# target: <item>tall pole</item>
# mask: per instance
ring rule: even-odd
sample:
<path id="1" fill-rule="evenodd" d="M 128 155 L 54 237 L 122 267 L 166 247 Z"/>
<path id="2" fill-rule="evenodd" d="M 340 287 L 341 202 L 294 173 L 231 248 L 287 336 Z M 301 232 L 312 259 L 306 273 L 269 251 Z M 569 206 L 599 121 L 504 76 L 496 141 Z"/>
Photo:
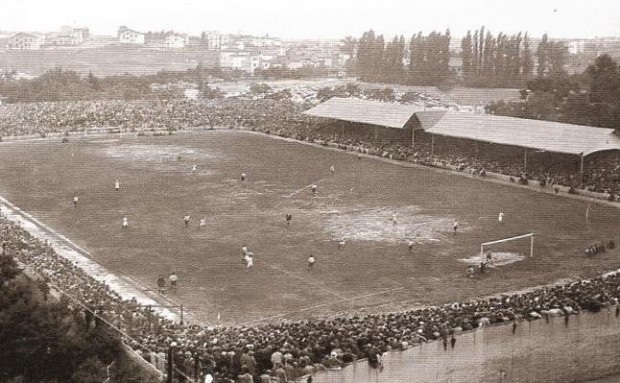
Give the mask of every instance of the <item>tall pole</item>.
<path id="1" fill-rule="evenodd" d="M 434 154 L 434 145 L 435 137 L 432 133 L 431 136 L 431 156 L 435 155 Z"/>
<path id="2" fill-rule="evenodd" d="M 174 356 L 174 347 L 176 347 L 172 344 L 171 344 L 168 350 L 168 354 L 167 379 L 167 383 L 173 383 L 173 378 L 174 364 L 173 360 Z"/>
<path id="3" fill-rule="evenodd" d="M 527 170 L 527 148 L 525 148 L 524 153 L 524 172 L 528 171 Z"/>
<path id="4" fill-rule="evenodd" d="M 584 163 L 584 157 L 583 153 L 584 152 L 580 153 L 580 183 L 583 183 L 583 179 Z"/>

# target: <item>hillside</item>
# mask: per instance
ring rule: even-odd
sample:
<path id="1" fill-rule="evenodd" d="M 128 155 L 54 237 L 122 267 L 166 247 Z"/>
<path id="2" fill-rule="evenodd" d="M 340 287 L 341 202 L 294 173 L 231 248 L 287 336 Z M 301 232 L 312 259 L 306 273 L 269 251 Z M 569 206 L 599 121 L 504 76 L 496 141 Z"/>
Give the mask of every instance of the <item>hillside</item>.
<path id="1" fill-rule="evenodd" d="M 29 51 L 11 50 L 0 51 L 0 70 L 13 70 L 35 76 L 55 67 L 71 70 L 84 74 L 91 72 L 97 76 L 105 76 L 128 73 L 133 74 L 152 74 L 163 69 L 170 70 L 184 70 L 195 66 L 201 62 L 207 65 L 215 63 L 215 52 L 192 48 L 173 50 L 163 50 L 132 47 L 117 45 L 110 45 L 102 47 L 85 49 L 68 49 Z"/>

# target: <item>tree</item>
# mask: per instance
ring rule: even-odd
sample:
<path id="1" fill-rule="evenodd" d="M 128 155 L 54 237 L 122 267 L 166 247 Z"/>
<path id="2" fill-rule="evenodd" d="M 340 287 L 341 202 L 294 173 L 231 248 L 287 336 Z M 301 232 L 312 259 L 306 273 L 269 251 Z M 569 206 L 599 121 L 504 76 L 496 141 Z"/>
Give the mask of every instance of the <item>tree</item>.
<path id="1" fill-rule="evenodd" d="M 522 70 L 523 78 L 527 79 L 533 74 L 534 65 L 530 45 L 529 37 L 527 33 L 525 33 L 523 41 L 523 49 Z"/>
<path id="2" fill-rule="evenodd" d="M 345 64 L 348 72 L 352 72 L 356 67 L 355 56 L 356 48 L 358 43 L 357 39 L 351 36 L 346 36 L 341 42 L 340 51 L 345 54 L 349 56 Z"/>
<path id="3" fill-rule="evenodd" d="M 479 38 L 479 32 L 480 31 L 476 30 L 473 37 L 473 45 L 472 68 L 471 72 L 472 76 L 473 79 L 477 79 L 479 74 L 479 46 L 478 42 Z"/>
<path id="4" fill-rule="evenodd" d="M 537 56 L 538 62 L 537 73 L 538 77 L 547 77 L 549 74 L 549 59 L 548 38 L 547 34 L 544 34 L 541 41 L 538 46 L 537 51 Z"/>
<path id="5" fill-rule="evenodd" d="M 464 78 L 468 79 L 471 74 L 472 68 L 472 38 L 471 33 L 468 29 L 466 36 L 462 39 L 461 44 L 461 48 L 462 54 L 461 52 L 462 62 L 462 70 Z"/>
<path id="6" fill-rule="evenodd" d="M 482 65 L 482 76 L 488 79 L 494 79 L 494 64 L 495 44 L 495 40 L 490 32 L 488 30 L 485 38 Z"/>
<path id="7" fill-rule="evenodd" d="M 385 43 L 383 35 L 379 35 L 374 41 L 371 51 L 371 63 L 369 81 L 381 81 L 385 74 L 385 71 L 383 65 L 384 61 Z"/>
<path id="8" fill-rule="evenodd" d="M 385 74 L 382 79 L 384 82 L 397 83 L 403 81 L 403 61 L 405 45 L 404 36 L 394 36 L 393 40 L 386 46 L 383 65 Z"/>
<path id="9" fill-rule="evenodd" d="M 375 44 L 375 35 L 373 30 L 369 30 L 368 32 L 364 32 L 362 36 L 359 41 L 358 47 L 356 64 L 357 72 L 361 79 L 365 81 L 370 81 L 373 74 L 373 51 Z"/>
<path id="10" fill-rule="evenodd" d="M 485 29 L 483 25 L 480 29 L 479 36 L 478 56 L 477 63 L 478 63 L 477 68 L 477 76 L 479 77 L 483 67 L 483 65 L 484 45 L 484 41 L 485 35 L 484 36 Z"/>
<path id="11" fill-rule="evenodd" d="M 567 73 L 565 69 L 568 57 L 568 50 L 565 44 L 559 40 L 555 42 L 550 42 L 548 45 L 548 67 L 549 65 L 548 74 L 549 76 L 554 78 L 561 77 L 565 76 Z"/>
<path id="12" fill-rule="evenodd" d="M 421 32 L 420 31 L 417 35 L 413 35 L 410 41 L 409 47 L 410 55 L 409 70 L 409 74 L 410 82 L 416 84 L 419 79 L 423 77 L 426 71 L 425 60 L 426 62 L 426 55 L 425 42 Z"/>

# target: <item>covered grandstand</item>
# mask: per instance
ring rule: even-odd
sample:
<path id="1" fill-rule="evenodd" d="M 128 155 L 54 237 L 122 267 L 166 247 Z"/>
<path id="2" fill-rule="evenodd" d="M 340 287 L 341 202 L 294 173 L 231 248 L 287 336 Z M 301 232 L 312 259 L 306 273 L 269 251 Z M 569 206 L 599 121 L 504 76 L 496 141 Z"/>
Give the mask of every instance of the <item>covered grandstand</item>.
<path id="1" fill-rule="evenodd" d="M 373 126 L 375 137 L 382 137 L 382 131 L 398 130 L 401 142 L 412 146 L 414 150 L 425 148 L 430 151 L 431 155 L 437 154 L 457 156 L 466 155 L 487 160 L 501 159 L 523 164 L 522 170 L 527 171 L 529 166 L 543 166 L 549 170 L 577 171 L 583 172 L 586 157 L 596 160 L 613 158 L 615 161 L 620 147 L 620 140 L 612 129 L 576 125 L 554 122 L 441 110 L 425 110 L 423 106 L 397 104 L 354 99 L 333 98 L 304 113 L 309 115 L 347 123 L 349 127 L 361 129 L 365 125 Z"/>
<path id="2" fill-rule="evenodd" d="M 329 122 L 320 126 L 326 129 L 331 129 L 340 134 L 355 138 L 368 139 L 374 142 L 385 142 L 407 144 L 411 143 L 414 126 L 418 123 L 414 117 L 415 113 L 423 111 L 423 107 L 412 105 L 407 105 L 349 98 L 341 98 L 335 97 L 303 113 L 304 114 L 325 119 Z"/>

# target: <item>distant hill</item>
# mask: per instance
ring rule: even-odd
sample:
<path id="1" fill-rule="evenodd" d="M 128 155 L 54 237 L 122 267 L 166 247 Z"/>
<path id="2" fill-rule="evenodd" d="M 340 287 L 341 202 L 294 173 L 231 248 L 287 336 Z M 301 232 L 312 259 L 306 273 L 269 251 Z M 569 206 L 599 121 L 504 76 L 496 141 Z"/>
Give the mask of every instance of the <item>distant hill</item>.
<path id="1" fill-rule="evenodd" d="M 216 52 L 196 48 L 192 48 L 164 50 L 150 49 L 132 46 L 114 45 L 102 46 L 104 47 L 30 51 L 12 50 L 0 51 L 0 70 L 14 70 L 31 75 L 39 75 L 50 69 L 61 67 L 66 70 L 73 70 L 79 73 L 86 74 L 90 72 L 97 76 L 107 76 L 117 74 L 152 74 L 163 69 L 170 70 L 183 70 L 194 67 L 198 64 L 211 65 L 216 61 Z"/>

